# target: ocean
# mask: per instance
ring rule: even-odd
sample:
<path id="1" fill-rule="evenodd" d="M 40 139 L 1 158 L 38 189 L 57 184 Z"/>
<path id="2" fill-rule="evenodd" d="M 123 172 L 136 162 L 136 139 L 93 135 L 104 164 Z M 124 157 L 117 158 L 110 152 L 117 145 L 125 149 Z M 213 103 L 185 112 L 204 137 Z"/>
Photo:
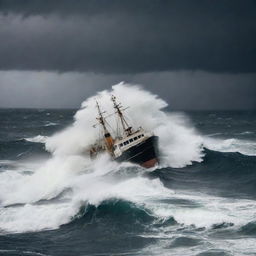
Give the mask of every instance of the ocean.
<path id="1" fill-rule="evenodd" d="M 162 100 L 142 89 L 120 86 L 113 89 L 115 95 L 119 95 L 119 90 L 127 92 L 122 100 L 134 110 L 128 113 L 131 121 L 154 131 L 160 138 L 161 163 L 155 168 L 147 169 L 128 163 L 117 164 L 104 155 L 92 162 L 86 155 L 84 147 L 93 140 L 93 125 L 95 121 L 93 98 L 87 99 L 79 110 L 29 109 L 0 109 L 0 255 L 45 255 L 49 256 L 110 255 L 192 255 L 202 256 L 256 255 L 256 111 L 205 111 L 175 112 Z M 134 90 L 138 90 L 139 103 L 126 97 Z M 98 95 L 103 103 L 110 93 L 103 92 Z"/>

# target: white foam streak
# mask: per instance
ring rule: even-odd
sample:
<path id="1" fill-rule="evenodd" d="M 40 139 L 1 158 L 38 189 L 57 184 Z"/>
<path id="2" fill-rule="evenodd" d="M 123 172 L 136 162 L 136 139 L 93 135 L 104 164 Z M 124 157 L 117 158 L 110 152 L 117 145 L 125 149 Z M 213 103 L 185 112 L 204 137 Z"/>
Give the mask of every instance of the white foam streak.
<path id="1" fill-rule="evenodd" d="M 222 152 L 238 152 L 245 155 L 254 156 L 256 155 L 256 142 L 247 140 L 237 139 L 232 138 L 230 139 L 219 139 L 207 138 L 208 137 L 204 138 L 204 145 L 209 149 Z"/>
<path id="2" fill-rule="evenodd" d="M 3 209 L 0 209 L 0 227 L 9 232 L 22 232 L 35 231 L 47 229 L 54 229 L 59 227 L 60 225 L 69 221 L 71 217 L 75 215 L 78 209 L 69 203 L 62 203 L 64 204 L 33 205 L 27 204 L 23 206 L 11 207 Z"/>
<path id="3" fill-rule="evenodd" d="M 252 200 L 240 199 L 234 199 L 211 196 L 204 194 L 192 192 L 189 193 L 184 191 L 177 191 L 173 194 L 165 194 L 165 199 L 179 199 L 191 201 L 192 205 L 188 206 L 169 203 L 157 203 L 149 201 L 144 201 L 144 205 L 149 209 L 151 209 L 158 218 L 167 219 L 172 216 L 179 224 L 187 226 L 194 226 L 197 228 L 211 228 L 215 225 L 220 225 L 224 223 L 234 225 L 236 229 L 252 221 L 254 221 L 256 213 L 256 202 Z"/>
<path id="4" fill-rule="evenodd" d="M 37 136 L 29 138 L 25 138 L 26 141 L 37 143 L 45 143 L 47 139 L 47 136 L 37 135 Z"/>
<path id="5" fill-rule="evenodd" d="M 3 186 L 8 193 L 1 193 L 1 199 L 3 204 L 6 205 L 20 203 L 33 203 L 43 199 L 49 199 L 53 198 L 66 188 L 68 187 L 69 181 L 73 177 L 77 174 L 77 172 L 81 171 L 85 168 L 86 159 L 82 157 L 76 156 L 70 156 L 65 159 L 56 157 L 49 160 L 32 175 L 21 175 L 13 179 L 10 178 L 4 179 L 6 184 L 7 185 Z M 1 176 L 9 174 L 5 172 Z M 19 173 L 15 173 L 16 177 Z"/>

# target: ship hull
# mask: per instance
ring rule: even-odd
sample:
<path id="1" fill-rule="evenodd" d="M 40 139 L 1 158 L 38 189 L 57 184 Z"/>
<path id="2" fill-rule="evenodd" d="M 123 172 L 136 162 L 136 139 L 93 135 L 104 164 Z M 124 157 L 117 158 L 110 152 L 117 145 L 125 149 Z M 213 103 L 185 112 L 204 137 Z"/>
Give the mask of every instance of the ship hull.
<path id="1" fill-rule="evenodd" d="M 152 136 L 138 144 L 130 148 L 123 152 L 121 156 L 120 156 L 114 159 L 119 162 L 124 162 L 126 161 L 141 165 L 142 166 L 146 168 L 150 168 L 154 166 L 158 163 L 159 163 L 158 156 L 158 136 Z"/>

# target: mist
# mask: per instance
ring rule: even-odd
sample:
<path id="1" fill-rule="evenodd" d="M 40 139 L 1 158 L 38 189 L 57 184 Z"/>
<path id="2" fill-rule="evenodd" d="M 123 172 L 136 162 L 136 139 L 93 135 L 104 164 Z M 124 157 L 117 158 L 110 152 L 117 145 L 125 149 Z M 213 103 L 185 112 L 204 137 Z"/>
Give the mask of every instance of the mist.
<path id="1" fill-rule="evenodd" d="M 202 109 L 206 110 L 219 109 L 256 109 L 256 76 L 254 73 L 250 74 L 219 74 L 202 71 L 157 72 L 137 74 L 124 74 L 120 75 L 112 74 L 102 74 L 74 72 L 69 72 L 61 73 L 41 71 L 42 72 L 28 71 L 0 71 L 0 107 L 11 108 L 79 108 L 84 99 L 103 89 L 110 89 L 112 85 L 116 84 L 122 81 L 128 82 L 132 84 L 139 84 L 143 87 L 157 94 L 168 102 L 170 110 L 198 110 Z"/>

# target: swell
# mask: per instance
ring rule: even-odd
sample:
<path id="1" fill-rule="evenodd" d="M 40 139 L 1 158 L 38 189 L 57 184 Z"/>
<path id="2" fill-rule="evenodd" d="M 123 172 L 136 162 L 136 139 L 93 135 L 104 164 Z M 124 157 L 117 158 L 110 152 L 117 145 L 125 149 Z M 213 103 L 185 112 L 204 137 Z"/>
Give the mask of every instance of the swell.
<path id="1" fill-rule="evenodd" d="M 238 152 L 245 155 L 252 156 L 256 156 L 256 142 L 253 138 L 248 140 L 242 139 L 238 139 L 237 137 L 225 139 L 219 139 L 217 138 L 213 139 L 205 136 L 204 141 L 204 146 L 210 150 L 212 150 L 222 152 Z"/>
<path id="2" fill-rule="evenodd" d="M 254 221 L 249 223 L 248 223 L 240 228 L 239 232 L 244 235 L 251 236 L 252 236 L 256 237 L 256 221 Z"/>
<path id="3" fill-rule="evenodd" d="M 45 154 L 49 155 L 45 149 L 44 144 L 38 142 L 38 143 L 33 142 L 25 140 L 26 139 L 18 139 L 20 140 L 15 140 L 1 141 L 0 144 L 0 154 L 2 159 L 11 159 L 11 160 L 29 157 L 36 154 L 45 155 Z"/>
<path id="4" fill-rule="evenodd" d="M 150 210 L 145 208 L 141 205 L 138 205 L 133 202 L 121 199 L 116 198 L 112 198 L 101 202 L 98 206 L 93 205 L 89 204 L 81 206 L 79 212 L 73 217 L 69 223 L 61 226 L 60 229 L 69 229 L 80 228 L 81 226 L 86 227 L 98 226 L 100 225 L 105 229 L 116 230 L 114 231 L 120 233 L 127 232 L 139 232 L 146 231 L 154 227 L 158 228 L 177 224 L 176 220 L 171 216 L 167 218 L 163 219 L 158 216 L 154 215 Z"/>
<path id="5" fill-rule="evenodd" d="M 151 214 L 144 209 L 136 206 L 134 203 L 119 199 L 111 199 L 102 202 L 99 206 L 91 205 L 84 205 L 76 216 L 68 224 L 62 225 L 59 229 L 28 233 L 14 234 L 6 236 L 0 236 L 0 249 L 11 250 L 14 243 L 15 247 L 21 256 L 25 248 L 30 251 L 50 255 L 120 255 L 120 252 L 131 252 L 131 255 L 137 255 L 133 252 L 155 242 L 154 238 L 140 236 L 146 231 L 148 227 L 155 219 Z"/>
<path id="6" fill-rule="evenodd" d="M 219 195 L 228 197 L 237 196 L 253 198 L 256 194 L 256 172 L 255 168 L 256 164 L 256 156 L 249 156 L 236 152 L 223 152 L 215 151 L 204 148 L 204 157 L 202 163 L 195 162 L 191 165 L 183 168 L 166 168 L 158 169 L 147 175 L 151 177 L 159 177 L 164 184 L 169 188 L 184 189 L 190 190 L 193 189 Z"/>
<path id="7" fill-rule="evenodd" d="M 112 225 L 124 226 L 129 229 L 129 227 L 134 228 L 134 224 L 137 228 L 141 227 L 145 227 L 146 224 L 150 224 L 154 221 L 156 217 L 154 217 L 152 213 L 148 210 L 141 207 L 132 202 L 120 199 L 113 198 L 108 200 L 103 201 L 97 206 L 90 204 L 82 206 L 79 211 L 72 219 L 70 223 L 63 226 L 79 226 L 85 224 L 97 224 L 104 223 L 104 225 Z"/>
<path id="8" fill-rule="evenodd" d="M 209 230 L 217 234 L 216 232 L 234 232 L 235 236 L 239 235 L 256 236 L 256 221 L 249 222 L 239 227 L 239 223 L 221 221 L 217 221 L 208 227 L 208 226 L 197 227 L 193 224 L 189 225 L 177 221 L 174 217 L 170 215 L 167 217 L 158 216 L 150 210 L 141 205 L 139 205 L 133 202 L 118 198 L 112 198 L 107 200 L 102 201 L 99 205 L 87 204 L 86 203 L 81 206 L 77 214 L 72 217 L 68 223 L 62 225 L 57 229 L 50 231 L 51 232 L 59 232 L 63 234 L 68 234 L 68 236 L 75 236 L 79 234 L 87 234 L 94 233 L 102 236 L 111 233 L 116 236 L 125 234 L 130 235 L 132 234 L 138 236 L 145 234 L 152 234 L 156 231 L 163 230 L 182 230 L 186 233 L 188 231 L 193 232 Z M 38 231 L 42 233 L 46 231 Z"/>

